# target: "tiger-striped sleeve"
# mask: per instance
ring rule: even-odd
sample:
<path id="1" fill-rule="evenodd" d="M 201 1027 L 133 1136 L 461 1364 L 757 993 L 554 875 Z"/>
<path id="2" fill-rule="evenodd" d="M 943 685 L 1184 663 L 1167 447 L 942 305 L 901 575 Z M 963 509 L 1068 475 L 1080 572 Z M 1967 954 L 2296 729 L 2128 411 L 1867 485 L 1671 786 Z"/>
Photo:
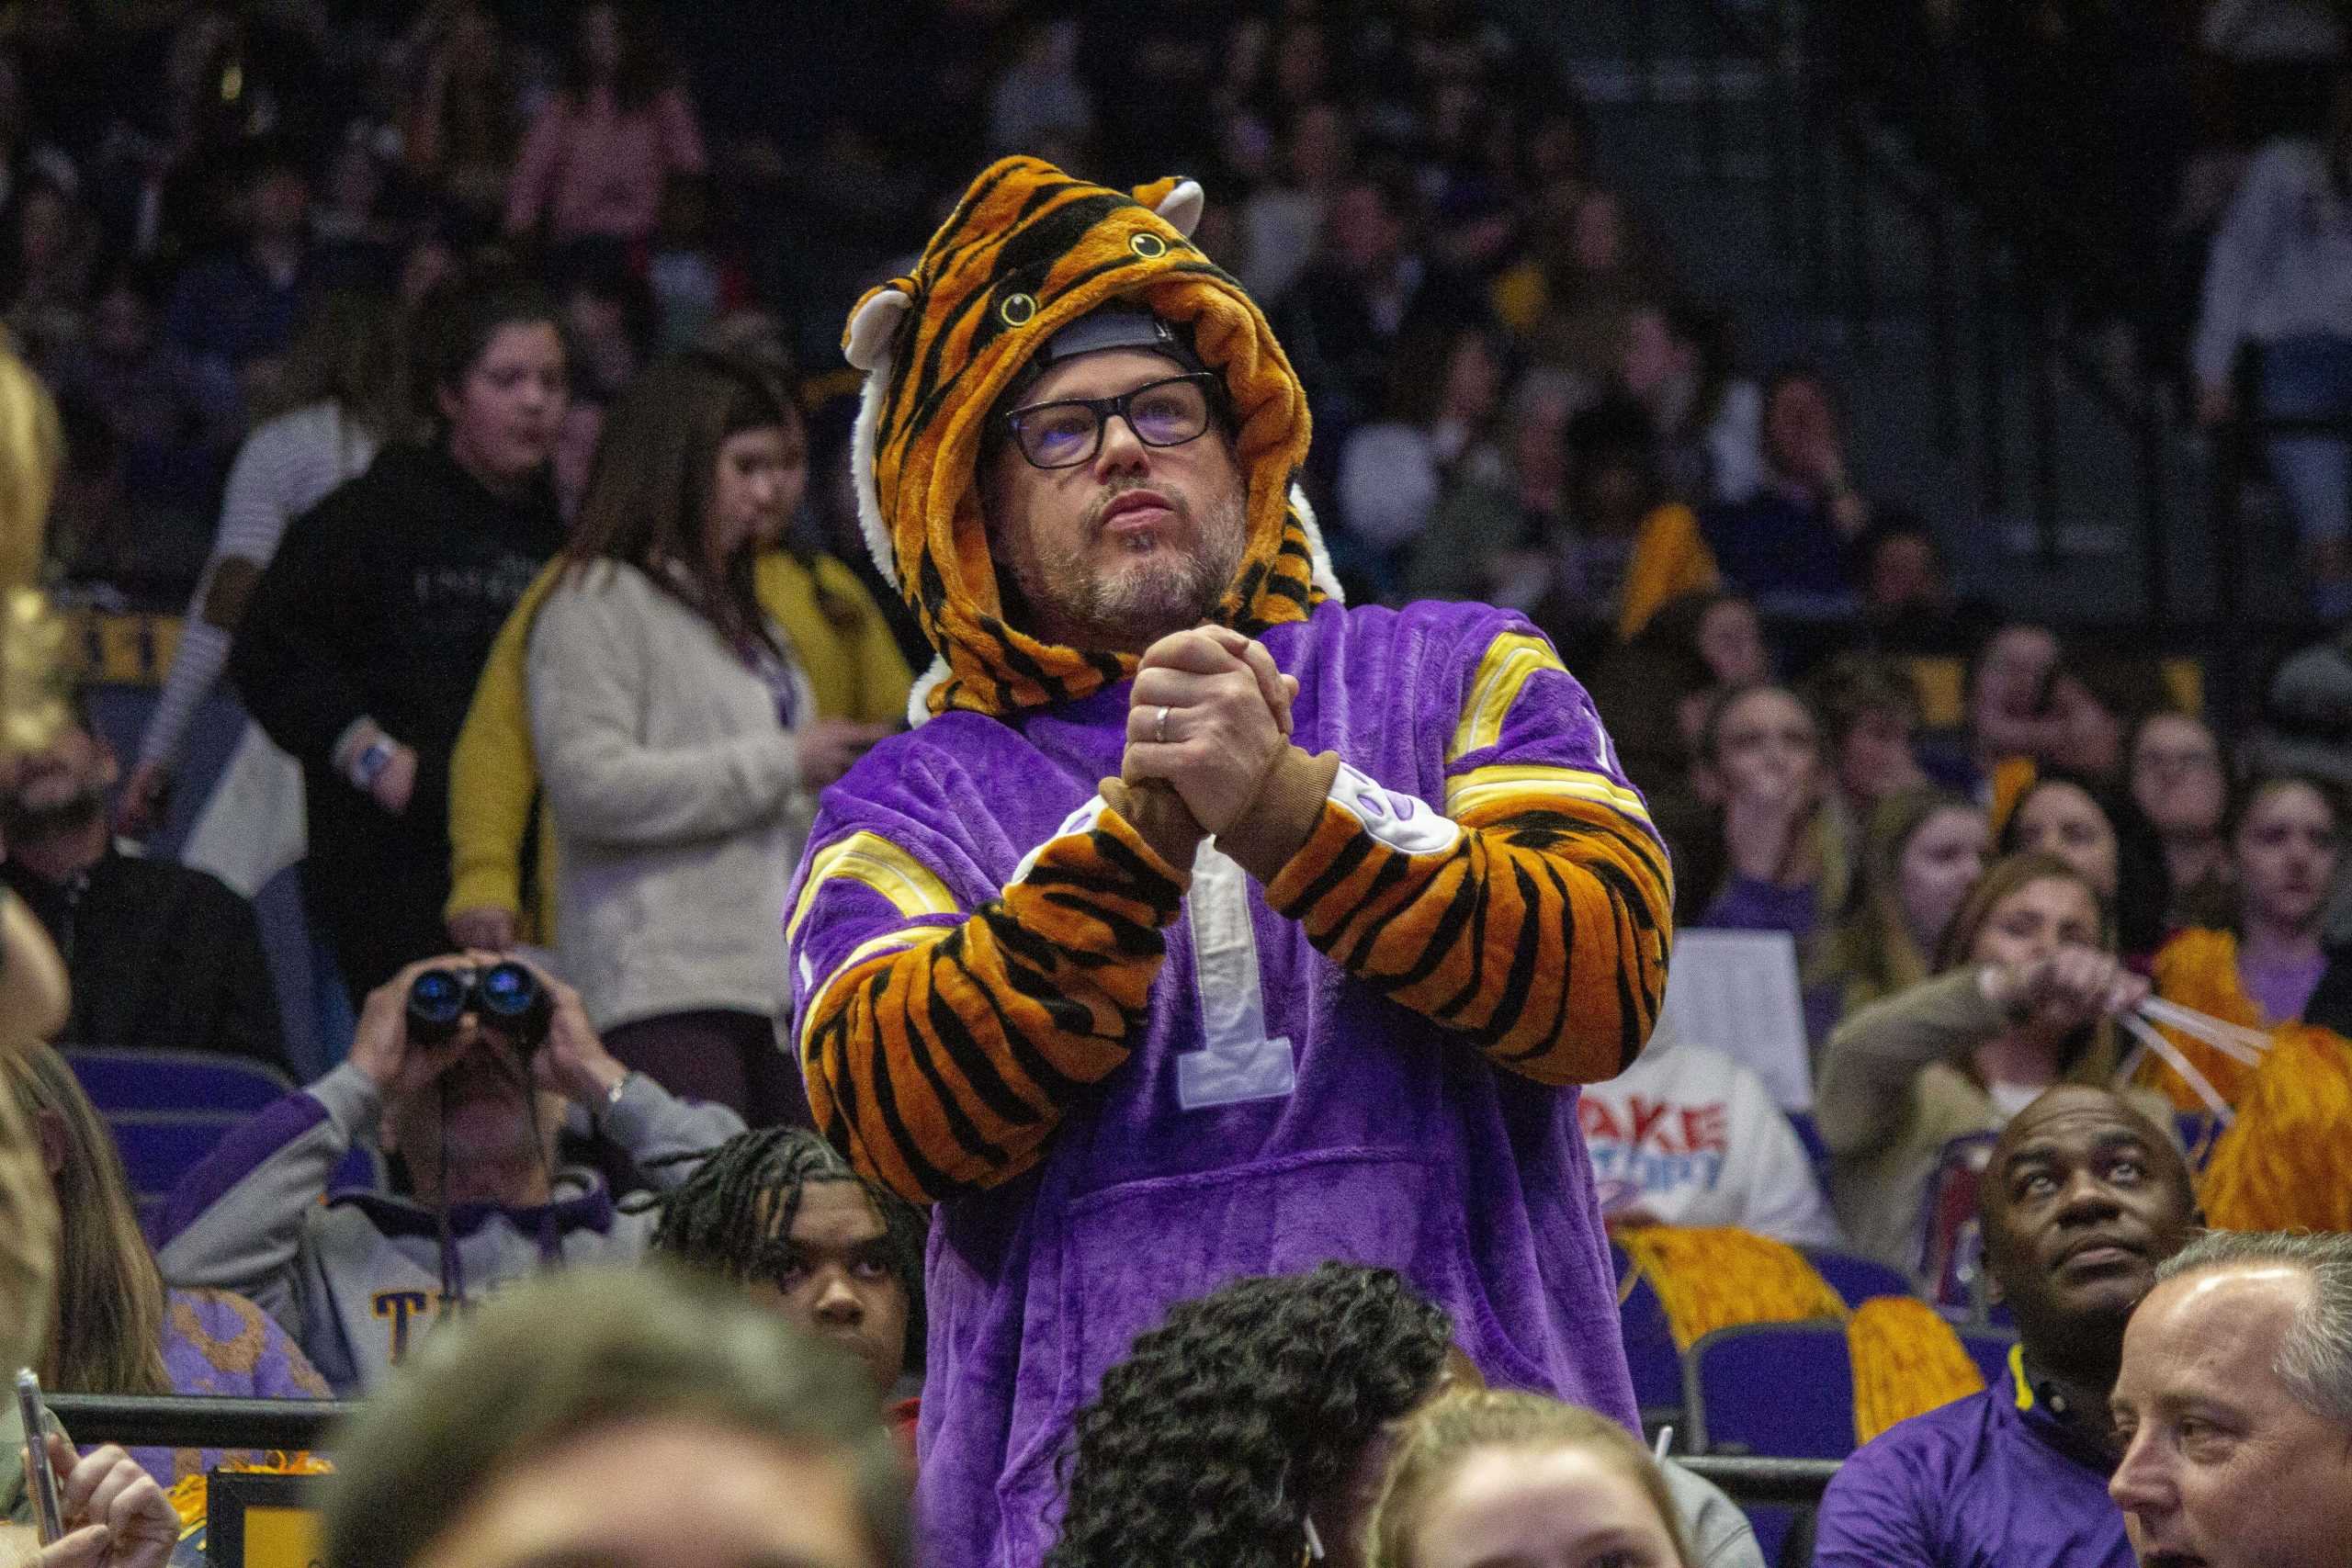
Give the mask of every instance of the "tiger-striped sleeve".
<path id="1" fill-rule="evenodd" d="M 1544 639 L 1522 625 L 1492 638 L 1475 667 L 1448 746 L 1444 808 L 1391 791 L 1346 765 L 1339 768 L 1302 844 L 1266 880 L 1269 905 L 1300 924 L 1312 943 L 1352 975 L 1474 1043 L 1498 1066 L 1547 1084 L 1600 1081 L 1624 1069 L 1646 1042 L 1663 994 L 1671 934 L 1672 883 L 1667 854 L 1639 796 L 1622 775 L 1590 702 Z"/>
<path id="2" fill-rule="evenodd" d="M 1024 861 L 1000 895 L 965 912 L 942 878 L 879 833 L 865 829 L 838 838 L 811 854 L 787 914 L 787 939 L 802 968 L 798 1047 L 815 1122 L 865 1176 L 917 1202 L 1007 1181 L 1035 1162 L 1072 1100 L 1127 1059 L 1189 878 L 1159 856 L 1132 825 L 1096 798 Z M 831 958 L 820 973 L 808 955 L 820 947 Z"/>

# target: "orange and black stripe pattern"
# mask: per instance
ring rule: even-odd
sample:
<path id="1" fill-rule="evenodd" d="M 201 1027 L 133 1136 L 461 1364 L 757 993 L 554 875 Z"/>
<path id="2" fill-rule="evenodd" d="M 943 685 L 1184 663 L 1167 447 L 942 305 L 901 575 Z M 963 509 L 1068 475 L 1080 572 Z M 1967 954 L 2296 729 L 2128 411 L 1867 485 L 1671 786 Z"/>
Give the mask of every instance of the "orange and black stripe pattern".
<path id="1" fill-rule="evenodd" d="M 1449 773 L 1442 814 L 1464 830 L 1446 847 L 1415 853 L 1388 841 L 1345 806 L 1339 787 L 1305 847 L 1266 888 L 1270 906 L 1299 924 L 1315 946 L 1356 977 L 1476 1044 L 1498 1066 L 1550 1085 L 1605 1080 L 1628 1066 L 1650 1035 L 1664 992 L 1672 928 L 1673 885 L 1668 859 L 1639 795 L 1613 773 L 1598 722 L 1548 642 L 1530 632 L 1508 632 L 1492 639 L 1473 672 L 1447 755 Z M 1593 755 L 1562 740 L 1562 730 L 1589 738 Z M 1526 715 L 1541 705 L 1546 715 L 1530 726 Z"/>
<path id="2" fill-rule="evenodd" d="M 1076 699 L 1133 673 L 1134 657 L 1043 643 L 1005 622 L 976 479 L 988 412 L 1038 346 L 1062 327 L 1113 299 L 1137 299 L 1169 321 L 1189 326 L 1203 362 L 1222 374 L 1235 415 L 1235 450 L 1247 482 L 1247 564 L 1216 615 L 1245 632 L 1305 616 L 1317 599 L 1306 528 L 1290 503 L 1291 484 L 1306 456 L 1309 426 L 1304 394 L 1259 310 L 1239 286 L 1154 209 L 1177 184 L 1166 179 L 1127 194 L 1073 178 L 1038 159 L 1014 157 L 987 168 L 929 243 L 913 272 L 879 286 L 859 306 L 892 290 L 907 297 L 871 419 L 872 482 L 902 592 L 951 673 L 927 698 L 933 713 L 958 707 L 996 714 Z"/>
<path id="3" fill-rule="evenodd" d="M 1091 824 L 1052 839 L 1003 894 L 958 924 L 916 926 L 867 942 L 853 952 L 805 1007 L 799 1045 L 814 1122 L 864 1174 L 913 1201 L 926 1202 L 1008 1180 L 1035 1162 L 1073 1100 L 1124 1062 L 1144 1030 L 1148 993 L 1165 957 L 1165 929 L 1178 917 L 1187 878 L 1157 857 L 1125 822 L 1106 809 Z"/>

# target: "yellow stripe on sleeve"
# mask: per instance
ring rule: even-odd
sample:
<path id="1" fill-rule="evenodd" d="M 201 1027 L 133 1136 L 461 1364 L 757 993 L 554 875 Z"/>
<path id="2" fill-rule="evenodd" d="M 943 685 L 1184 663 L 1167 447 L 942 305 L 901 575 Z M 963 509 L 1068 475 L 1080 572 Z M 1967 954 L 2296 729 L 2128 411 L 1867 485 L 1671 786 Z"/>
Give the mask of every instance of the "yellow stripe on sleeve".
<path id="1" fill-rule="evenodd" d="M 959 912 L 958 907 L 942 879 L 904 851 L 875 832 L 862 830 L 826 847 L 813 857 L 808 876 L 786 928 L 786 942 L 795 939 L 820 888 L 831 880 L 848 877 L 885 897 L 902 917 Z"/>
<path id="2" fill-rule="evenodd" d="M 1448 762 L 1498 743 L 1506 717 L 1529 678 L 1544 669 L 1565 672 L 1565 667 L 1552 649 L 1542 637 L 1521 634 L 1503 634 L 1491 643 L 1473 677 L 1468 699 L 1447 755 Z"/>
<path id="3" fill-rule="evenodd" d="M 810 994 L 800 1014 L 801 1049 L 804 1054 L 815 1022 L 830 1011 L 828 998 L 834 987 L 869 959 L 895 951 L 925 948 L 945 938 L 956 928 L 933 925 L 897 929 L 871 938 L 854 947 Z"/>
<path id="4" fill-rule="evenodd" d="M 1466 822 L 1507 801 L 1522 800 L 1539 806 L 1545 798 L 1565 796 L 1602 804 L 1646 826 L 1651 820 L 1637 793 L 1607 776 L 1591 771 L 1557 766 L 1499 764 L 1473 770 L 1447 782 L 1444 814 L 1458 822 Z"/>

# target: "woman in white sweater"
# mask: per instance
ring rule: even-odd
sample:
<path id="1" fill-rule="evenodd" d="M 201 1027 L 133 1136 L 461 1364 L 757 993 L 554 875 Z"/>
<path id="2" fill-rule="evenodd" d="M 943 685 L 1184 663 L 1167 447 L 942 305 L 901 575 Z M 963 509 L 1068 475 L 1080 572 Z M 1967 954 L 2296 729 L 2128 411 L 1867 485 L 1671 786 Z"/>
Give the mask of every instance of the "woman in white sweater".
<path id="1" fill-rule="evenodd" d="M 562 965 L 613 1055 L 679 1095 L 729 1104 L 755 1125 L 808 1118 L 797 1066 L 775 1043 L 790 994 L 781 928 L 784 893 L 813 816 L 815 792 L 840 775 L 884 729 L 820 716 L 794 638 L 825 635 L 824 621 L 787 629 L 763 615 L 752 592 L 752 557 L 779 539 L 806 487 L 806 433 L 782 375 L 757 360 L 695 352 L 653 366 L 611 411 L 567 556 L 570 566 L 539 611 L 528 643 L 527 682 L 533 739 L 559 839 L 558 928 Z"/>

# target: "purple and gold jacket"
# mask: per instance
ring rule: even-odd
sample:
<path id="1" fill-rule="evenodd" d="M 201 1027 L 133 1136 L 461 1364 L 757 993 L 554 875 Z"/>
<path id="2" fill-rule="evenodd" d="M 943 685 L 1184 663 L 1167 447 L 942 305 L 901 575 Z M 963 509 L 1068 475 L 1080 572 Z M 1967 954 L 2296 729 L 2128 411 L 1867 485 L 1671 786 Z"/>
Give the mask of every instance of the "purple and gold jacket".
<path id="1" fill-rule="evenodd" d="M 1299 678 L 1293 741 L 1343 763 L 1306 844 L 1263 885 L 1210 847 L 1188 869 L 1170 866 L 1094 792 L 1119 771 L 1131 682 L 1000 718 L 956 709 L 881 745 L 828 793 L 786 910 L 804 1065 L 820 1123 L 868 1176 L 937 1207 L 926 1274 L 930 1324 L 919 1499 L 926 1560 L 944 1568 L 1028 1568 L 1046 1554 L 1060 1511 L 1056 1472 L 1076 1411 L 1168 1307 L 1241 1276 L 1303 1269 L 1329 1258 L 1396 1268 L 1453 1314 L 1457 1339 L 1489 1378 L 1635 1419 L 1576 1087 L 1619 1072 L 1645 1041 L 1662 990 L 1672 900 L 1665 853 L 1583 690 L 1523 619 L 1476 604 L 1351 609 L 1328 602 L 1258 635 L 1281 669 Z"/>

